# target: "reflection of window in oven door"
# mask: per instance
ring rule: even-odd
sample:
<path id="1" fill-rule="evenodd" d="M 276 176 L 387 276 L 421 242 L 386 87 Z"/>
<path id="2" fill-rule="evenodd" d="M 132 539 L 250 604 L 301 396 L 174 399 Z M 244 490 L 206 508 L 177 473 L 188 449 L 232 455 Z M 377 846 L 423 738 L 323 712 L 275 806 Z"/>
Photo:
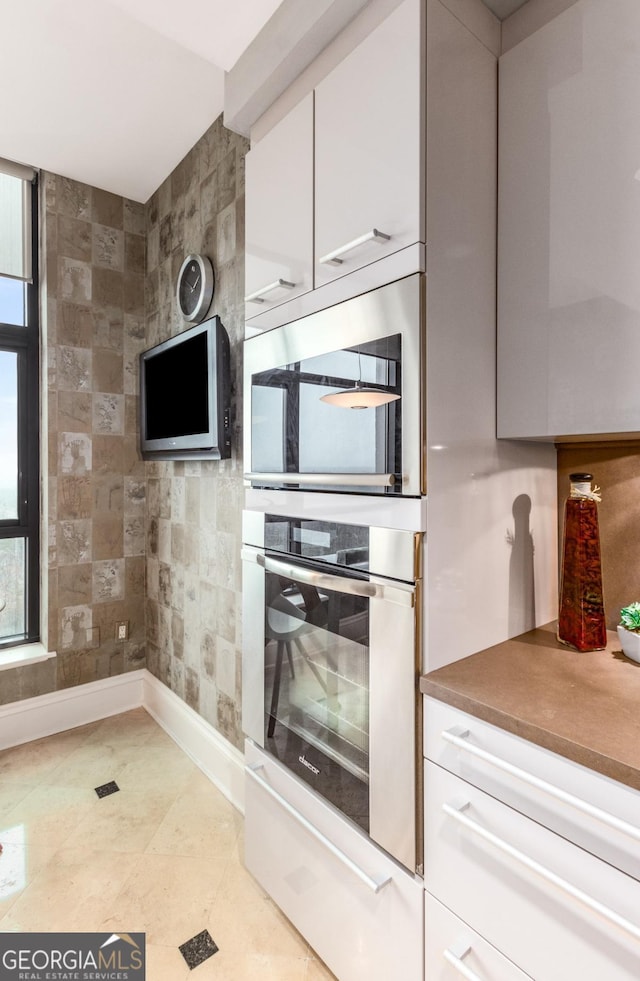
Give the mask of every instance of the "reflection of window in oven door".
<path id="1" fill-rule="evenodd" d="M 335 680 L 336 690 L 336 702 L 332 725 L 332 729 L 340 739 L 366 757 L 368 753 L 369 727 L 368 723 L 369 701 L 369 601 L 365 598 L 333 591 L 329 600 L 328 635 L 331 658 L 327 657 L 327 669 Z M 358 774 L 365 780 L 369 766 L 363 762 L 363 772 Z"/>
<path id="2" fill-rule="evenodd" d="M 362 779 L 368 780 L 368 653 L 368 599 L 330 590 L 320 592 L 311 586 L 267 574 L 267 638 L 277 646 L 266 658 L 265 708 L 269 717 L 267 737 L 279 739 L 276 726 L 286 727 Z M 288 673 L 281 670 L 285 651 L 288 659 Z"/>

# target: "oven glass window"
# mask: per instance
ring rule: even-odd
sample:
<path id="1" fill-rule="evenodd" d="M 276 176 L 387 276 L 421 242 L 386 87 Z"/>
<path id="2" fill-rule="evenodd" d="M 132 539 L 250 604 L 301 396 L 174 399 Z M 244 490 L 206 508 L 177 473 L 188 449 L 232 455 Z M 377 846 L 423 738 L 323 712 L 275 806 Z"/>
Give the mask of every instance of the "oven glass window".
<path id="1" fill-rule="evenodd" d="M 373 473 L 386 471 L 386 425 L 384 407 L 360 411 L 337 408 L 319 400 L 317 384 L 301 383 L 299 387 L 299 472 L 356 472 Z M 340 387 L 329 386 L 323 389 L 323 394 L 338 392 Z"/>
<path id="2" fill-rule="evenodd" d="M 265 746 L 271 753 L 366 831 L 369 826 L 369 599 L 338 590 L 319 589 L 304 582 L 267 572 L 265 576 Z"/>
<path id="3" fill-rule="evenodd" d="M 258 373 L 252 376 L 251 470 L 262 473 L 401 473 L 401 399 L 374 408 L 358 409 L 344 408 L 321 401 L 322 396 L 352 388 L 357 384 L 401 396 L 401 335 L 397 334 L 352 348 L 335 351 Z"/>
<path id="4" fill-rule="evenodd" d="M 285 390 L 278 387 L 254 385 L 252 395 L 252 411 L 255 421 L 255 426 L 261 431 L 261 438 L 252 448 L 254 468 L 261 472 L 282 472 L 285 468 L 285 454 L 284 435 L 286 426 L 285 409 Z"/>

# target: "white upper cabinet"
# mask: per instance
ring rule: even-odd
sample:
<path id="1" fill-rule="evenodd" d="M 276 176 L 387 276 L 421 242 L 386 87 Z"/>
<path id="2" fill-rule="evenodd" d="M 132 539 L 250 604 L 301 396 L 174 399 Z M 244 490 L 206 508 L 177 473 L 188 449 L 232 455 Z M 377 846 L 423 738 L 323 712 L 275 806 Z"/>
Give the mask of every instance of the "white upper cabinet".
<path id="1" fill-rule="evenodd" d="M 424 32 L 421 22 L 421 4 L 413 0 L 405 0 L 379 26 L 316 87 L 315 204 L 315 287 L 424 239 L 421 192 L 423 133 L 421 118 L 421 50 Z"/>
<path id="2" fill-rule="evenodd" d="M 251 149 L 246 158 L 246 210 L 245 233 L 246 238 L 245 299 L 247 319 L 312 289 L 313 285 L 313 93 L 307 96 Z"/>
<path id="3" fill-rule="evenodd" d="M 498 436 L 540 438 L 640 433 L 640 391 L 635 360 L 640 351 L 640 3 L 636 0 L 581 0 L 504 55 L 500 62 L 498 385 Z"/>
<path id="4" fill-rule="evenodd" d="M 268 329 L 424 268 L 418 245 L 425 242 L 424 165 L 425 16 L 423 0 L 402 0 L 304 99 L 252 147 L 246 158 L 246 221 L 245 316 L 252 330 Z"/>

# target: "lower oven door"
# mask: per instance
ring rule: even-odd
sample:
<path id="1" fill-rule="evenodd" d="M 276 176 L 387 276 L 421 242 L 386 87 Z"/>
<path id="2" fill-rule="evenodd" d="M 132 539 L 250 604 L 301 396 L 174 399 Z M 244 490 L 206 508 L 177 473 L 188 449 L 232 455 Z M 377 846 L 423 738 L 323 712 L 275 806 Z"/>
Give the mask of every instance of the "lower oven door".
<path id="1" fill-rule="evenodd" d="M 419 583 L 408 584 L 373 576 L 355 577 L 275 557 L 256 548 L 243 548 L 243 592 L 243 726 L 247 735 L 361 828 L 383 848 L 413 872 L 420 862 L 416 825 L 417 791 L 417 625 Z"/>

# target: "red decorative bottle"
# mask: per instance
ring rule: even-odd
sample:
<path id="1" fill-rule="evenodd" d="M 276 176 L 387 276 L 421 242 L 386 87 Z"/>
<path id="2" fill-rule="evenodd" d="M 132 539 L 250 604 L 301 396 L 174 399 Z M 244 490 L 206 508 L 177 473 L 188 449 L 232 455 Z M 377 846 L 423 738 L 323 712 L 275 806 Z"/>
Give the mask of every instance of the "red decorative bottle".
<path id="1" fill-rule="evenodd" d="M 607 642 L 603 597 L 600 543 L 597 504 L 600 500 L 597 487 L 591 490 L 592 475 L 587 473 L 570 474 L 571 490 L 565 505 L 563 551 L 562 562 L 558 632 L 559 641 L 582 652 L 605 649 Z"/>

